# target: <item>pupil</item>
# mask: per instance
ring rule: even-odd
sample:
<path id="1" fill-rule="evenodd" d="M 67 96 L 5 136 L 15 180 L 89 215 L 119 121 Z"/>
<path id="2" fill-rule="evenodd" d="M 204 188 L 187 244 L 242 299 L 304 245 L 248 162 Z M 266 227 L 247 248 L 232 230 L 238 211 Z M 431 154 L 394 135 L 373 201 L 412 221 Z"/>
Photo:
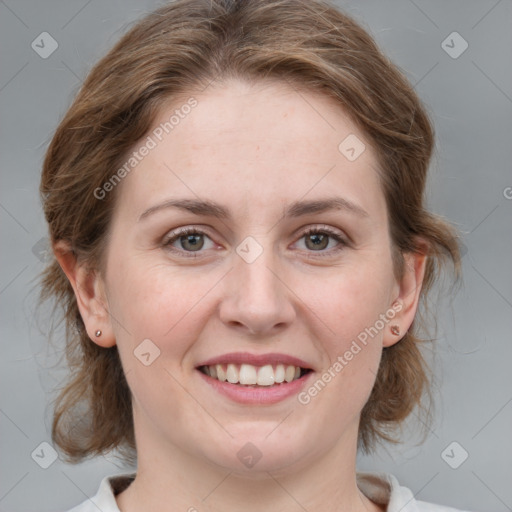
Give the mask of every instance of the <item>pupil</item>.
<path id="1" fill-rule="evenodd" d="M 313 248 L 324 248 L 327 246 L 325 242 L 328 240 L 328 237 L 322 234 L 313 234 L 309 236 L 309 242 L 310 240 L 313 244 Z"/>
<path id="2" fill-rule="evenodd" d="M 195 249 L 202 248 L 203 242 L 202 244 L 202 240 L 199 238 L 203 235 L 196 234 L 198 235 L 188 235 L 184 238 L 186 238 L 185 243 L 183 247 L 187 249 L 186 245 L 190 243 L 190 248 Z"/>

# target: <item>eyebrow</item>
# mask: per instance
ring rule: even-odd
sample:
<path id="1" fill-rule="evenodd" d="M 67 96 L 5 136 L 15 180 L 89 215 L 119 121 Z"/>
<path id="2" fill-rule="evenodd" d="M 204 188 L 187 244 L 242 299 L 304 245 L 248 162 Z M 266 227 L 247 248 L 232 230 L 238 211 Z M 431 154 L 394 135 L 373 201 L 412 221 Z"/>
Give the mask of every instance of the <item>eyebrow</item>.
<path id="1" fill-rule="evenodd" d="M 331 197 L 331 198 L 303 201 L 295 201 L 283 211 L 283 218 L 295 218 L 309 214 L 322 213 L 331 210 L 342 210 L 356 215 L 360 217 L 368 217 L 369 215 L 362 207 L 347 199 L 340 197 Z M 208 216 L 228 220 L 234 218 L 229 209 L 215 202 L 208 200 L 184 199 L 171 199 L 151 207 L 144 211 L 139 217 L 138 222 L 139 222 L 156 212 L 170 208 L 178 208 L 192 213 L 198 215 Z"/>

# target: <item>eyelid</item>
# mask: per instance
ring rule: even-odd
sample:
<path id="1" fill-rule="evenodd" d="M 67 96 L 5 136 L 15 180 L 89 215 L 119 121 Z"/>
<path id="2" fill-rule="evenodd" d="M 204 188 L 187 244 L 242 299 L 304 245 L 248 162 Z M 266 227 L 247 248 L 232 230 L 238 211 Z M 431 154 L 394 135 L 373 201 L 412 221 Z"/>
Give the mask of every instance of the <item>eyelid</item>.
<path id="1" fill-rule="evenodd" d="M 334 235 L 341 237 L 345 236 L 342 231 L 339 230 L 328 225 L 322 224 L 315 224 L 311 225 L 308 225 L 308 227 L 299 229 L 297 233 L 303 236 L 312 232 L 325 232 L 329 234 Z"/>
<path id="2" fill-rule="evenodd" d="M 169 242 L 171 240 L 176 239 L 180 237 L 190 233 L 197 234 L 205 234 L 211 238 L 210 234 L 207 228 L 202 226 L 194 225 L 185 226 L 179 227 L 168 232 L 164 236 L 162 242 L 165 243 Z"/>

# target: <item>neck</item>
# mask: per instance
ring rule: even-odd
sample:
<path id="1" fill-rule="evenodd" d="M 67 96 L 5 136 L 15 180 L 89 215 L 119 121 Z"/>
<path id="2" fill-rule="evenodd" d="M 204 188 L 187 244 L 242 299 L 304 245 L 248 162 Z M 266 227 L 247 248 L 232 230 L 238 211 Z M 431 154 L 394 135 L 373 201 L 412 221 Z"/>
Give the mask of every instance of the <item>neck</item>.
<path id="1" fill-rule="evenodd" d="M 356 468 L 357 424 L 352 432 L 348 432 L 329 452 L 296 464 L 270 470 L 257 470 L 257 464 L 246 474 L 218 466 L 206 459 L 197 457 L 155 436 L 137 436 L 138 465 L 136 478 L 128 488 L 116 497 L 121 512 L 131 512 L 137 510 L 159 510 L 163 512 L 179 510 L 189 511 L 234 512 L 240 510 L 241 502 L 245 512 L 260 512 L 264 510 L 283 512 L 310 510 L 324 510 L 354 512 L 381 512 L 385 510 L 369 500 L 359 491 L 356 481 Z"/>

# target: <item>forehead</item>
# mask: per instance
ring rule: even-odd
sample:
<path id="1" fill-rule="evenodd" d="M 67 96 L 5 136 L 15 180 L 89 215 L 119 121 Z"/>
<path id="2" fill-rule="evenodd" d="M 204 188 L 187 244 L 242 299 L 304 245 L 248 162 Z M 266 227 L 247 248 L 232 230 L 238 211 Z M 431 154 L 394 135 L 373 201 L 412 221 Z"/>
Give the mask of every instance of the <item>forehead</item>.
<path id="1" fill-rule="evenodd" d="M 147 136 L 134 146 L 135 151 L 151 139 L 151 149 L 122 182 L 121 204 L 133 213 L 142 211 L 153 203 L 171 198 L 192 197 L 221 198 L 240 213 L 248 211 L 250 204 L 269 211 L 274 204 L 277 208 L 307 195 L 309 200 L 339 192 L 347 199 L 365 205 L 377 214 L 384 204 L 377 171 L 377 162 L 368 140 L 334 100 L 324 95 L 297 89 L 285 83 L 263 82 L 251 85 L 235 79 L 173 100 L 163 106 Z"/>

